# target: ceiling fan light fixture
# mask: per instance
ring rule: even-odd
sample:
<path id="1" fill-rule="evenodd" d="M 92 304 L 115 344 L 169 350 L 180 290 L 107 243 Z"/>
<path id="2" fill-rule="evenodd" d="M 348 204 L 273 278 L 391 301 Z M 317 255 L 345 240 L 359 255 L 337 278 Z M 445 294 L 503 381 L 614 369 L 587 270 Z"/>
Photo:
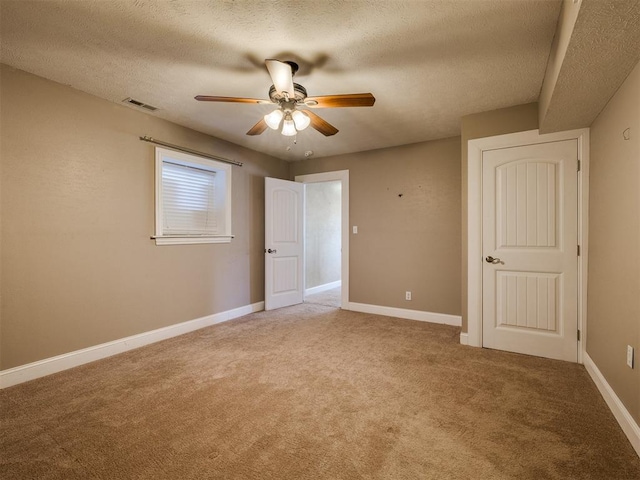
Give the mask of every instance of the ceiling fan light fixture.
<path id="1" fill-rule="evenodd" d="M 301 111 L 297 110 L 292 113 L 292 118 L 295 124 L 295 128 L 299 131 L 303 130 L 309 126 L 311 121 L 308 115 Z"/>
<path id="2" fill-rule="evenodd" d="M 283 123 L 281 134 L 285 136 L 292 136 L 296 135 L 297 131 L 294 122 L 288 114 Z"/>
<path id="3" fill-rule="evenodd" d="M 272 112 L 264 116 L 264 119 L 267 125 L 272 129 L 277 130 L 279 127 L 284 115 L 281 109 L 277 109 Z"/>

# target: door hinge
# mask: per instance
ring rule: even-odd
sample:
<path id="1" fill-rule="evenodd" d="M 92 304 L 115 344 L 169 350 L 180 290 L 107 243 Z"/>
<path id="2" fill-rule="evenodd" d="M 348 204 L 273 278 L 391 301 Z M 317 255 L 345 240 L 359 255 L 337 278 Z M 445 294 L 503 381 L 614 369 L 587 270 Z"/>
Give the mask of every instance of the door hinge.
<path id="1" fill-rule="evenodd" d="M 580 245 L 577 245 L 577 256 L 580 256 L 581 252 L 580 247 Z"/>
<path id="2" fill-rule="evenodd" d="M 581 339 L 581 331 L 579 330 L 577 330 L 577 340 L 580 341 Z"/>
<path id="3" fill-rule="evenodd" d="M 580 172 L 581 170 L 581 162 L 579 159 L 577 162 L 577 171 Z"/>

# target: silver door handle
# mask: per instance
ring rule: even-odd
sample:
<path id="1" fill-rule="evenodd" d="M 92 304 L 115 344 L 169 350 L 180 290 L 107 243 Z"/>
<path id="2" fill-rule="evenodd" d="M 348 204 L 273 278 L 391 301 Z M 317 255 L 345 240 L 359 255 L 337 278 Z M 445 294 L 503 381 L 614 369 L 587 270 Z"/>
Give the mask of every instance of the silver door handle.
<path id="1" fill-rule="evenodd" d="M 496 264 L 502 263 L 500 258 L 495 258 L 491 256 L 487 256 L 486 259 L 485 259 L 487 263 Z"/>
<path id="2" fill-rule="evenodd" d="M 269 249 L 268 248 L 267 253 L 273 253 L 273 254 L 277 253 L 276 249 Z"/>

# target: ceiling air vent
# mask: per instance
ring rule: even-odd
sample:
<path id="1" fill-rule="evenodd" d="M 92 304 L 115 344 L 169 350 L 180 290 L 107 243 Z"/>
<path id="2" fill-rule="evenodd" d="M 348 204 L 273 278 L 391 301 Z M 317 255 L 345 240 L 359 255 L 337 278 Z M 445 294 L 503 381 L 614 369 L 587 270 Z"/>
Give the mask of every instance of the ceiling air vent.
<path id="1" fill-rule="evenodd" d="M 151 111 L 155 111 L 159 109 L 158 108 L 148 104 L 146 104 L 137 100 L 133 99 L 129 97 L 125 99 L 121 102 L 125 103 L 141 108 Z"/>

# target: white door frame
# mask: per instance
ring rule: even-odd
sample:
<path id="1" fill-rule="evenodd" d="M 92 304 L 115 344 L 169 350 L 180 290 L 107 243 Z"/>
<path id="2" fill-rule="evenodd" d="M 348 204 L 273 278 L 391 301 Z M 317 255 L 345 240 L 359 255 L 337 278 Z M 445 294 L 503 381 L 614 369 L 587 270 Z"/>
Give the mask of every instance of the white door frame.
<path id="1" fill-rule="evenodd" d="M 295 176 L 295 181 L 303 183 L 316 183 L 334 181 L 341 181 L 341 281 L 341 304 L 342 308 L 346 309 L 349 303 L 349 170 L 336 171 Z"/>
<path id="2" fill-rule="evenodd" d="M 583 355 L 586 343 L 587 275 L 588 249 L 588 188 L 589 156 L 589 128 L 541 135 L 538 130 L 534 130 L 471 140 L 468 141 L 468 156 L 467 160 L 468 172 L 467 198 L 468 216 L 467 303 L 467 335 L 461 334 L 461 342 L 476 347 L 482 347 L 482 208 L 482 160 L 484 151 L 534 144 L 576 139 L 578 143 L 578 157 L 580 168 L 578 176 L 578 243 L 580 247 L 580 255 L 578 259 L 578 327 L 580 334 L 578 353 L 578 363 L 583 363 Z"/>

